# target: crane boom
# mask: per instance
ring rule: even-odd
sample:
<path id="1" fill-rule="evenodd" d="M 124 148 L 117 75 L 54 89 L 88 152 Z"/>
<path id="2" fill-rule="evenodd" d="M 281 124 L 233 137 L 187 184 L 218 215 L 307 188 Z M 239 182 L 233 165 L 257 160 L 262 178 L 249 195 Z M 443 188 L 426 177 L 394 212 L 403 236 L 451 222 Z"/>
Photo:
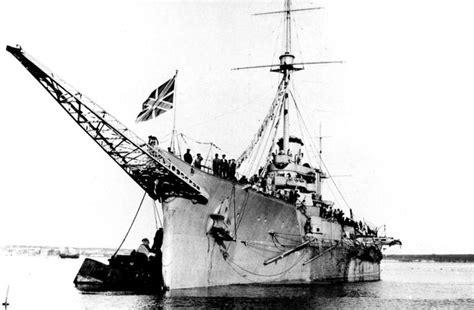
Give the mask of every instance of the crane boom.
<path id="1" fill-rule="evenodd" d="M 207 203 L 209 195 L 185 173 L 173 164 L 163 153 L 161 149 L 151 147 L 114 117 L 91 100 L 63 81 L 24 52 L 21 47 L 15 47 L 7 46 L 7 51 L 17 58 L 20 62 L 86 133 L 140 186 L 145 190 L 152 199 L 165 199 L 169 197 L 182 197 L 202 203 Z"/>

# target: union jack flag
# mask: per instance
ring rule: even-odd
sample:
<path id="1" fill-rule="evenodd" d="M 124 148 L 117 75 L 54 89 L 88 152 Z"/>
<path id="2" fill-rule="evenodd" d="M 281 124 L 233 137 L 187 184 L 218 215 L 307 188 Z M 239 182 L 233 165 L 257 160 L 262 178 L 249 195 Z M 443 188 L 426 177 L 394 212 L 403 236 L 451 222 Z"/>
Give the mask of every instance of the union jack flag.
<path id="1" fill-rule="evenodd" d="M 156 89 L 152 91 L 152 92 L 142 105 L 142 111 L 138 115 L 136 119 L 136 123 L 152 119 L 169 110 L 173 107 L 176 74 L 172 78 L 161 85 Z"/>

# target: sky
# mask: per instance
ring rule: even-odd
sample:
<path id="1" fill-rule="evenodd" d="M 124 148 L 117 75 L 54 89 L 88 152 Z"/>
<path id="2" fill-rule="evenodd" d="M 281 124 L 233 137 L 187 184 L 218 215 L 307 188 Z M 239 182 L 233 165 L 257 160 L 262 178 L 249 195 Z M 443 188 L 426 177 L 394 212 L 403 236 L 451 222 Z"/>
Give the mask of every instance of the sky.
<path id="1" fill-rule="evenodd" d="M 474 149 L 472 141 L 474 103 L 471 83 L 474 66 L 473 20 L 471 16 L 474 5 L 466 1 L 318 1 L 294 0 L 293 8 L 321 6 L 322 10 L 294 13 L 293 51 L 298 61 L 343 60 L 343 65 L 309 66 L 294 76 L 295 91 L 312 133 L 317 136 L 322 122 L 324 160 L 334 175 L 349 175 L 335 179 L 356 216 L 386 227 L 387 234 L 401 239 L 404 246 L 390 249 L 390 253 L 474 253 L 472 234 L 472 185 Z M 141 137 L 153 134 L 163 141 L 172 128 L 173 113 L 168 112 L 155 121 L 136 124 L 135 118 L 149 93 L 179 70 L 177 86 L 177 130 L 200 141 L 212 141 L 234 158 L 248 145 L 273 100 L 279 77 L 265 70 L 230 71 L 235 67 L 275 63 L 281 51 L 282 29 L 281 16 L 255 16 L 251 14 L 283 9 L 283 1 L 43 1 L 18 0 L 0 2 L 0 46 L 20 44 L 26 51 L 108 111 Z M 121 242 L 144 193 L 66 114 L 18 62 L 4 50 L 0 55 L 0 131 L 2 140 L 0 214 L 0 245 L 15 244 L 91 247 L 116 247 Z M 147 197 L 124 247 L 135 248 L 144 236 L 153 237 L 155 226 L 152 201 Z M 341 199 L 327 195 L 340 204 Z"/>

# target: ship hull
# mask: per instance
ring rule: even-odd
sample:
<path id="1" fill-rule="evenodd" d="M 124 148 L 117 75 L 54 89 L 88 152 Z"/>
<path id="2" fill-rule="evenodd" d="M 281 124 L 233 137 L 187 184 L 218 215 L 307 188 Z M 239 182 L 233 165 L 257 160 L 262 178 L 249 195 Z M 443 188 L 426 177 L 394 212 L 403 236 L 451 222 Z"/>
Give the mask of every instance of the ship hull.
<path id="1" fill-rule="evenodd" d="M 375 281 L 380 279 L 380 262 L 375 260 L 365 260 L 356 255 L 357 247 L 350 239 L 344 237 L 344 230 L 339 223 L 317 218 L 312 220 L 319 229 L 318 233 L 310 236 L 311 243 L 265 266 L 265 262 L 301 245 L 308 237 L 303 228 L 306 218 L 295 206 L 279 199 L 262 194 L 244 186 L 198 171 L 192 171 L 192 178 L 209 193 L 208 204 L 200 204 L 184 198 L 170 198 L 162 203 L 164 219 L 163 270 L 164 282 L 171 290 L 239 284 L 264 283 L 310 283 Z M 212 234 L 217 214 L 224 219 L 227 235 Z M 193 169 L 174 157 L 175 164 L 180 165 L 182 170 Z"/>

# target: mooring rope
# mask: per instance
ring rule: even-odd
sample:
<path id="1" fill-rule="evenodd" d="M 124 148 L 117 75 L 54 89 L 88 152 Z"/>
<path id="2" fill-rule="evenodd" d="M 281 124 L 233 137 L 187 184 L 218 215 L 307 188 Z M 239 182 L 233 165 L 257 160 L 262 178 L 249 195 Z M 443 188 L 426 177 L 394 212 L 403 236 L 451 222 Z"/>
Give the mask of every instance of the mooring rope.
<path id="1" fill-rule="evenodd" d="M 134 217 L 128 230 L 124 238 L 119 246 L 115 252 L 112 256 L 114 257 L 119 251 L 121 247 L 125 241 L 128 236 L 129 233 L 136 219 L 141 208 L 141 207 L 146 195 L 146 192 L 144 192 L 144 194 L 142 198 L 139 206 Z"/>

